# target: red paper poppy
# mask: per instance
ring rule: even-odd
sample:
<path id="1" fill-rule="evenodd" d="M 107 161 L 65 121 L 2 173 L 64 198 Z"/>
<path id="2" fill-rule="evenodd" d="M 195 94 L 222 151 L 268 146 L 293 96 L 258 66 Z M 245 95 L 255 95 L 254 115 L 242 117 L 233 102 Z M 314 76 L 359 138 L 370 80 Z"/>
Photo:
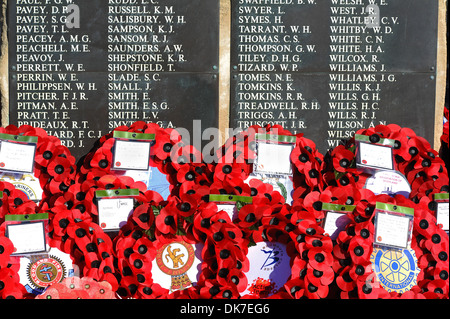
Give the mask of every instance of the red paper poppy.
<path id="1" fill-rule="evenodd" d="M 14 251 L 14 247 L 12 243 L 9 238 L 2 236 L 0 236 L 0 268 L 4 268 L 7 267 L 10 262 L 10 256 Z"/>
<path id="2" fill-rule="evenodd" d="M 50 162 L 47 168 L 47 171 L 56 181 L 60 182 L 64 182 L 68 178 L 75 173 L 73 166 L 75 161 L 73 157 L 69 158 L 65 157 L 57 157 L 50 161 Z"/>
<path id="3" fill-rule="evenodd" d="M 220 163 L 216 165 L 214 173 L 214 179 L 222 182 L 226 179 L 234 179 L 232 178 L 244 179 L 245 174 L 244 165 L 242 164 L 235 163 L 231 164 L 225 163 Z"/>
<path id="4" fill-rule="evenodd" d="M 333 149 L 331 153 L 333 164 L 334 169 L 339 172 L 349 172 L 351 168 L 352 169 L 354 162 L 355 157 L 354 153 L 349 150 L 346 149 L 344 145 L 340 145 Z"/>
<path id="5" fill-rule="evenodd" d="M 170 234 L 175 235 L 178 229 L 179 219 L 178 210 L 176 206 L 176 203 L 172 201 L 168 205 L 164 207 L 160 210 L 160 214 L 155 217 L 155 223 L 157 230 L 163 234 Z"/>
<path id="6" fill-rule="evenodd" d="M 23 285 L 19 283 L 19 277 L 17 273 L 13 270 L 9 268 L 0 268 L 0 299 L 22 299 L 27 293 Z"/>

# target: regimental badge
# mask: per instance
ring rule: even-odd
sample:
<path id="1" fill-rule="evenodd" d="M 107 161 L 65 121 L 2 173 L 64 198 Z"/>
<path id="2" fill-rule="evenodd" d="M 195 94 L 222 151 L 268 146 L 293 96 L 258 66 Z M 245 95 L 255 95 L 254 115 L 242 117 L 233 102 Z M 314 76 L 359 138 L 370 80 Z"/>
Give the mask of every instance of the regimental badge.
<path id="1" fill-rule="evenodd" d="M 66 278 L 74 275 L 74 271 L 71 259 L 69 255 L 65 254 L 54 248 L 52 248 L 49 253 L 44 254 L 30 255 L 25 257 L 21 257 L 20 264 L 20 269 L 19 273 L 21 282 L 25 287 L 28 292 L 37 295 L 41 294 L 50 286 L 54 284 L 59 283 Z"/>
<path id="2" fill-rule="evenodd" d="M 384 289 L 389 292 L 394 291 L 398 293 L 404 293 L 408 291 L 417 284 L 417 278 L 420 271 L 415 253 L 412 249 L 397 250 L 393 249 L 384 249 L 374 248 L 371 257 L 372 267 L 377 277 L 378 281 Z"/>
<path id="3" fill-rule="evenodd" d="M 169 289 L 171 292 L 188 288 L 192 286 L 192 282 L 188 275 L 189 270 L 192 268 L 196 259 L 195 253 L 193 245 L 187 243 L 183 241 L 175 241 L 164 245 L 157 251 L 156 262 L 160 270 L 165 274 L 171 276 L 171 281 Z"/>

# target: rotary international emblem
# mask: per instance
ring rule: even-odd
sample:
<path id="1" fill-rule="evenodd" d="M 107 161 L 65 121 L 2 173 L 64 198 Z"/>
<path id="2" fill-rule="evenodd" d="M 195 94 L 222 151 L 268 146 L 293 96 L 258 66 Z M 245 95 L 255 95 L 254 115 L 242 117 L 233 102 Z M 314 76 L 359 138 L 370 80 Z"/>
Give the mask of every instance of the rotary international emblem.
<path id="1" fill-rule="evenodd" d="M 187 274 L 193 265 L 195 260 L 195 253 L 193 245 L 187 243 L 183 241 L 178 241 L 163 245 L 157 252 L 156 261 L 158 266 L 161 271 L 171 277 L 170 291 L 182 290 L 190 287 L 192 283 Z"/>
<path id="2" fill-rule="evenodd" d="M 417 284 L 417 277 L 420 272 L 417 262 L 417 259 L 414 251 L 410 249 L 399 250 L 374 248 L 371 256 L 372 268 L 376 274 L 378 280 L 382 287 L 389 292 L 394 291 L 398 293 L 403 293 L 408 291 Z"/>

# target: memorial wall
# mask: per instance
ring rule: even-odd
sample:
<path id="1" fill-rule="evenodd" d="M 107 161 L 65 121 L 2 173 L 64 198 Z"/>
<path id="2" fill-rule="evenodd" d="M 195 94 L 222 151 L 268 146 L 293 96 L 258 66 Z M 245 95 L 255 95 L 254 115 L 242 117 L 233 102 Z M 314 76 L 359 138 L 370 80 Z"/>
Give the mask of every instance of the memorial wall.
<path id="1" fill-rule="evenodd" d="M 249 0 L 213 1 L 195 0 L 186 2 L 173 0 L 18 0 L 3 1 L 2 92 L 2 124 L 30 125 L 42 128 L 61 139 L 78 157 L 87 152 L 98 138 L 117 127 L 138 121 L 155 122 L 164 127 L 183 127 L 192 132 L 194 120 L 200 120 L 202 128 L 219 127 L 225 133 L 226 128 L 246 128 L 252 125 L 279 124 L 293 133 L 302 133 L 315 141 L 322 152 L 337 146 L 340 140 L 350 138 L 358 129 L 392 123 L 409 127 L 430 141 L 435 141 L 440 135 L 445 84 L 445 55 L 442 34 L 444 25 L 438 21 L 444 6 L 437 1 L 410 0 L 406 6 L 404 0 L 354 1 L 328 0 Z"/>
<path id="2" fill-rule="evenodd" d="M 268 315 L 302 311 L 297 303 L 271 303 L 276 299 L 449 299 L 449 227 L 448 128 L 446 18 L 447 2 L 443 0 L 1 0 L 0 29 L 0 99 L 1 111 L 0 146 L 0 299 L 171 299 L 171 304 L 161 303 L 167 318 L 180 318 L 187 314 Z M 253 126 L 265 127 L 259 131 L 246 128 Z"/>
<path id="3" fill-rule="evenodd" d="M 218 127 L 218 58 L 219 2 L 196 0 L 185 2 L 176 1 L 134 0 L 55 1 L 39 0 L 35 1 L 8 1 L 9 59 L 9 122 L 19 125 L 29 125 L 42 128 L 61 139 L 78 157 L 89 150 L 95 140 L 119 126 L 128 126 L 139 120 L 158 123 L 162 127 L 185 127 L 191 130 L 193 121 L 200 118 L 206 127 Z"/>
<path id="4" fill-rule="evenodd" d="M 323 151 L 337 146 L 340 140 L 351 138 L 357 130 L 391 122 L 412 128 L 420 135 L 432 139 L 434 132 L 438 14 L 438 1 L 408 1 L 407 7 L 404 0 L 366 1 L 315 0 L 295 1 L 238 1 L 232 1 L 233 13 L 232 36 L 232 126 L 244 128 L 254 124 L 276 123 L 294 132 L 303 132 L 308 136 L 313 137 Z M 428 116 L 419 116 L 425 112 Z"/>

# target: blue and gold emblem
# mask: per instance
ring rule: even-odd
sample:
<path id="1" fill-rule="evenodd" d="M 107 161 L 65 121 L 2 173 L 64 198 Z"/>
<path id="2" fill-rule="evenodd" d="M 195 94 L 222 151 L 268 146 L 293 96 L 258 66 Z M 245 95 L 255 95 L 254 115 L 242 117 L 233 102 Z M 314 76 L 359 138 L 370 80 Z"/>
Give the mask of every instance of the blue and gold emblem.
<path id="1" fill-rule="evenodd" d="M 412 249 L 397 250 L 391 249 L 384 249 L 374 248 L 371 256 L 372 268 L 376 275 L 379 282 L 383 288 L 389 292 L 394 291 L 398 293 L 404 293 L 408 291 L 417 284 L 417 277 L 420 271 L 415 253 Z"/>

